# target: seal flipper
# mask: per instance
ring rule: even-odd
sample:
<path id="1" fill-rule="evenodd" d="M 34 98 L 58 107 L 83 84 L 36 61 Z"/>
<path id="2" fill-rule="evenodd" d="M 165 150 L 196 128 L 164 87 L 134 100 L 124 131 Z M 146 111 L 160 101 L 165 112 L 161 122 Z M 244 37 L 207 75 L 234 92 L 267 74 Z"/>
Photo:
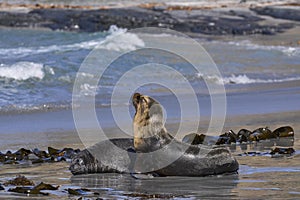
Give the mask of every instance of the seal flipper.
<path id="1" fill-rule="evenodd" d="M 145 173 L 147 174 L 141 173 L 130 173 L 131 176 L 135 179 L 151 179 L 155 177 L 159 177 L 159 175 L 155 173 Z"/>
<path id="2" fill-rule="evenodd" d="M 129 171 L 132 178 L 133 177 L 135 179 L 150 179 L 155 177 L 159 177 L 159 174 L 155 173 L 156 172 L 150 173 L 140 173 L 135 171 L 135 165 L 137 156 L 136 151 L 134 148 L 131 147 L 127 149 L 128 154 L 130 159 Z"/>

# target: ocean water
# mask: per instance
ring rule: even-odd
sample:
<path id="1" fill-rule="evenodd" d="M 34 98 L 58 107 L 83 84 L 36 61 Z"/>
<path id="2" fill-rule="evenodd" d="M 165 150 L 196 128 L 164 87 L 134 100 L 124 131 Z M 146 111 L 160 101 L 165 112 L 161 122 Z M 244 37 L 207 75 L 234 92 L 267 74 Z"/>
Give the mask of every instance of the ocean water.
<path id="1" fill-rule="evenodd" d="M 153 68 L 146 68 L 146 73 L 135 75 L 124 80 L 120 86 L 123 91 L 135 85 L 137 81 L 142 79 L 149 84 L 136 88 L 140 92 L 153 96 L 161 102 L 164 106 L 168 120 L 177 122 L 180 120 L 179 103 L 173 93 L 168 88 L 155 84 L 150 84 L 153 79 L 157 80 L 162 79 L 175 87 L 180 88 L 182 84 L 179 78 L 155 65 L 161 61 L 173 68 L 183 75 L 192 86 L 197 96 L 202 116 L 209 117 L 211 113 L 211 104 L 210 93 L 207 88 L 207 82 L 225 86 L 227 100 L 226 109 L 228 115 L 262 114 L 267 113 L 300 110 L 300 48 L 285 46 L 264 46 L 252 43 L 247 40 L 231 41 L 227 42 L 195 38 L 196 41 L 204 47 L 216 64 L 222 76 L 208 75 L 191 69 L 188 64 L 165 53 L 154 53 L 147 51 L 138 51 L 134 54 L 130 54 L 117 62 L 113 63 L 113 67 L 104 74 L 99 85 L 95 86 L 89 84 L 88 80 L 93 78 L 93 74 L 80 74 L 88 81 L 80 86 L 80 96 L 88 98 L 95 98 L 95 105 L 99 112 L 106 113 L 110 106 L 126 106 L 132 114 L 133 110 L 130 101 L 113 104 L 110 99 L 110 95 L 119 79 L 133 66 L 145 63 L 152 63 Z M 72 105 L 72 98 L 73 86 L 80 66 L 93 49 L 97 47 L 108 57 L 113 54 L 125 51 L 134 51 L 144 47 L 144 41 L 136 35 L 120 27 L 113 26 L 105 32 L 87 33 L 80 33 L 31 29 L 14 29 L 0 28 L 0 117 L 11 115 L 23 125 L 32 124 L 22 117 L 24 113 L 36 113 L 40 115 L 55 111 L 70 112 Z M 47 122 L 43 129 L 37 129 L 33 131 L 45 131 L 54 130 L 60 126 L 70 129 L 74 129 L 71 113 L 67 114 L 64 124 L 51 125 L 50 114 L 44 118 Z M 3 123 L 4 131 L 22 131 L 12 126 Z M 113 119 L 110 115 L 103 121 L 113 126 Z M 106 66 L 98 65 L 97 69 L 102 69 Z M 155 37 L 167 37 L 162 34 Z M 3 118 L 4 121 L 12 119 Z"/>

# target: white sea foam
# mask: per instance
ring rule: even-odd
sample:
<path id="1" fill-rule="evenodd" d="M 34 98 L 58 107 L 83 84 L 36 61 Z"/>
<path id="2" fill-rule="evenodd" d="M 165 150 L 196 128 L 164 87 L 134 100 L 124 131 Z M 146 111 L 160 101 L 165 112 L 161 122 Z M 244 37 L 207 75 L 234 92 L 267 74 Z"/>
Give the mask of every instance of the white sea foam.
<path id="1" fill-rule="evenodd" d="M 0 54 L 3 58 L 8 57 L 24 57 L 29 55 L 40 54 L 44 53 L 55 52 L 74 51 L 80 49 L 89 49 L 98 48 L 116 51 L 136 50 L 139 47 L 144 47 L 145 45 L 142 39 L 141 39 L 135 34 L 127 32 L 127 29 L 119 28 L 113 24 L 108 31 L 108 35 L 104 38 L 100 38 L 82 42 L 70 44 L 62 45 L 38 46 L 40 47 L 29 47 L 7 48 L 0 48 Z"/>
<path id="2" fill-rule="evenodd" d="M 139 38 L 136 34 L 127 32 L 127 29 L 118 28 L 117 26 L 113 25 L 112 25 L 109 30 L 108 32 L 110 33 L 101 44 L 99 47 L 102 48 L 104 48 L 108 50 L 121 51 L 130 50 L 134 50 L 138 47 L 144 47 L 145 45 L 142 39 Z"/>
<path id="3" fill-rule="evenodd" d="M 1 64 L 0 69 L 0 77 L 8 78 L 18 80 L 26 80 L 30 78 L 34 78 L 43 79 L 45 75 L 43 68 L 43 64 L 31 62 L 17 62 L 17 63 L 10 65 L 11 66 L 7 65 Z"/>
<path id="4" fill-rule="evenodd" d="M 300 80 L 300 77 L 293 77 L 278 79 L 256 79 L 250 78 L 246 75 L 245 74 L 241 75 L 236 75 L 232 74 L 231 76 L 227 77 L 221 77 L 212 75 L 208 76 L 204 76 L 203 74 L 197 74 L 197 77 L 203 78 L 206 81 L 211 81 L 218 84 L 225 84 L 223 85 L 232 84 L 244 84 L 263 83 L 278 83 L 282 82 L 295 81 Z"/>
<path id="5" fill-rule="evenodd" d="M 256 50 L 257 49 L 268 50 L 272 50 L 279 51 L 289 56 L 299 56 L 300 54 L 300 48 L 298 47 L 283 46 L 277 45 L 279 46 L 269 45 L 261 45 L 255 44 L 247 40 L 243 40 L 245 41 L 233 42 L 229 42 L 229 44 L 237 46 L 245 47 L 248 49 L 252 49 Z"/>
<path id="6" fill-rule="evenodd" d="M 91 86 L 90 84 L 86 83 L 85 83 L 81 85 L 80 88 L 81 89 L 80 94 L 86 96 L 95 96 L 96 94 L 97 86 Z"/>

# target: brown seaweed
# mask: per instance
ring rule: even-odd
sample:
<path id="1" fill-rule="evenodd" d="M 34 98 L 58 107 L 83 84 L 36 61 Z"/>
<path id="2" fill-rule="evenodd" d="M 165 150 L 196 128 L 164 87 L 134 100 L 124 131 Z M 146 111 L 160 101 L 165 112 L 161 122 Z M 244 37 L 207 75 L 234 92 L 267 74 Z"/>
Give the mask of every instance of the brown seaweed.
<path id="1" fill-rule="evenodd" d="M 217 138 L 217 142 L 213 143 L 218 145 L 238 143 L 242 144 L 243 143 L 249 143 L 262 141 L 267 140 L 275 140 L 279 142 L 280 138 L 293 138 L 294 136 L 294 131 L 292 127 L 288 126 L 284 126 L 279 128 L 278 128 L 272 132 L 268 127 L 260 128 L 258 128 L 253 131 L 252 132 L 246 129 L 241 129 L 237 134 L 232 130 L 229 131 L 222 134 Z M 214 141 L 214 140 L 213 136 L 208 136 L 204 134 L 196 133 L 193 133 L 186 135 L 181 141 L 192 145 L 205 144 L 209 144 L 213 142 L 210 141 Z M 210 137 L 212 138 L 207 138 Z"/>
<path id="2" fill-rule="evenodd" d="M 259 128 L 253 131 L 249 137 L 249 140 L 252 141 L 257 141 L 270 139 L 275 138 L 277 138 L 277 135 L 272 132 L 268 127 L 264 127 L 266 128 Z"/>
<path id="3" fill-rule="evenodd" d="M 91 194 L 98 195 L 100 194 L 96 192 L 92 192 L 91 190 L 84 188 L 82 188 L 76 189 L 69 188 L 65 190 L 67 191 L 67 192 L 72 195 L 87 195 Z"/>
<path id="4" fill-rule="evenodd" d="M 270 153 L 272 156 L 273 157 L 278 157 L 279 155 L 292 156 L 295 152 L 296 151 L 292 148 L 281 148 L 275 147 L 277 148 L 272 149 Z"/>
<path id="5" fill-rule="evenodd" d="M 236 134 L 231 130 L 228 132 L 223 133 L 225 134 L 220 135 L 218 141 L 217 140 L 216 145 L 227 144 L 236 143 L 237 139 L 237 134 Z"/>
<path id="6" fill-rule="evenodd" d="M 246 129 L 242 129 L 238 132 L 237 137 L 237 142 L 241 143 L 246 142 L 250 141 L 249 140 L 249 136 L 250 138 L 251 131 L 250 131 Z"/>
<path id="7" fill-rule="evenodd" d="M 12 192 L 13 192 L 25 194 L 36 194 L 49 195 L 49 193 L 41 192 L 40 190 L 33 188 L 35 187 L 30 187 L 26 186 L 28 187 L 21 187 L 11 188 L 7 191 Z"/>
<path id="8" fill-rule="evenodd" d="M 47 184 L 42 182 L 37 185 L 34 186 L 34 185 L 33 181 L 30 180 L 24 176 L 18 175 L 15 179 L 5 182 L 4 185 L 15 185 L 19 187 L 11 188 L 7 191 L 12 192 L 13 192 L 25 194 L 37 194 L 48 195 L 48 193 L 41 192 L 41 190 L 56 190 L 60 187 L 58 186 L 54 186 L 50 184 Z"/>
<path id="9" fill-rule="evenodd" d="M 0 163 L 7 164 L 16 164 L 25 163 L 29 161 L 33 164 L 48 162 L 53 162 L 70 161 L 71 158 L 81 150 L 77 149 L 75 150 L 71 148 L 56 149 L 51 147 L 48 147 L 48 153 L 47 151 L 43 151 L 36 148 L 32 150 L 33 151 L 23 148 L 22 148 L 13 153 L 10 151 L 8 151 L 4 154 L 0 152 Z"/>
<path id="10" fill-rule="evenodd" d="M 272 132 L 278 137 L 294 137 L 294 131 L 292 127 L 288 126 L 285 126 L 283 127 L 278 128 Z"/>
<path id="11" fill-rule="evenodd" d="M 56 190 L 60 187 L 58 186 L 56 186 L 56 187 L 50 184 L 48 184 L 41 182 L 41 183 L 35 186 L 34 188 L 37 190 Z"/>
<path id="12" fill-rule="evenodd" d="M 16 178 L 5 182 L 4 184 L 5 186 L 10 185 L 20 186 L 18 185 L 26 186 L 32 186 L 34 185 L 33 181 L 30 180 L 24 176 L 20 175 L 19 174 Z"/>

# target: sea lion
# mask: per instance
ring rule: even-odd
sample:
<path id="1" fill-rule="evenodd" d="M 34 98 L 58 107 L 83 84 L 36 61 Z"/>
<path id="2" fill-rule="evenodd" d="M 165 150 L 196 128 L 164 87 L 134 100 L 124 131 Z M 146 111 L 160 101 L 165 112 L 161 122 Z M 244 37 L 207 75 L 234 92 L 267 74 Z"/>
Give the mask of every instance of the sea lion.
<path id="1" fill-rule="evenodd" d="M 163 113 L 161 105 L 151 97 L 139 94 L 140 93 L 134 93 L 132 100 L 136 111 L 134 117 L 133 125 L 134 135 L 134 147 L 137 152 L 142 152 L 146 153 L 152 151 L 154 151 L 160 148 L 174 139 L 167 131 L 163 123 Z"/>
<path id="2" fill-rule="evenodd" d="M 163 114 L 161 105 L 155 100 L 148 96 L 135 93 L 132 99 L 134 107 L 136 111 L 133 124 L 134 135 L 133 139 L 122 138 L 103 141 L 77 154 L 71 161 L 70 169 L 73 174 L 114 172 L 125 173 L 143 173 L 147 172 L 161 176 L 202 176 L 229 173 L 236 173 L 239 167 L 238 163 L 227 148 L 223 147 L 216 147 L 204 145 L 190 145 L 176 140 L 172 135 L 168 133 L 163 123 Z M 171 161 L 166 165 L 166 161 Z"/>

